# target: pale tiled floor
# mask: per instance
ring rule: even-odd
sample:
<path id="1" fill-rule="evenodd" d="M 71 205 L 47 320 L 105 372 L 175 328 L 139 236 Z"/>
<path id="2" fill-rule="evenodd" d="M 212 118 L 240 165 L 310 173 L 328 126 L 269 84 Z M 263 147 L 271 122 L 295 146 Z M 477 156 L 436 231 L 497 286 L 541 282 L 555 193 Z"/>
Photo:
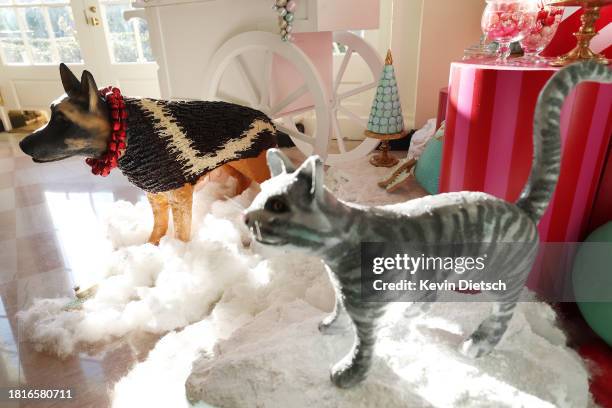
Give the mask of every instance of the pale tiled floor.
<path id="1" fill-rule="evenodd" d="M 96 247 L 104 235 L 100 228 L 101 215 L 117 200 L 137 201 L 144 200 L 144 194 L 130 183 L 116 170 L 107 178 L 92 176 L 82 159 L 70 159 L 56 163 L 36 164 L 21 152 L 18 146 L 21 135 L 0 133 L 0 387 L 19 386 L 42 388 L 72 388 L 75 396 L 74 401 L 35 402 L 16 404 L 0 401 L 0 407 L 103 407 L 108 406 L 113 385 L 138 361 L 143 360 L 158 338 L 150 335 L 136 335 L 118 340 L 101 348 L 62 360 L 44 353 L 37 352 L 19 337 L 20 329 L 15 315 L 37 297 L 72 296 L 72 288 L 80 273 L 87 273 L 88 267 L 97 258 Z M 391 201 L 400 201 L 422 195 L 422 188 L 411 186 Z M 374 183 L 387 170 L 371 168 L 368 181 Z M 299 151 L 290 154 L 294 160 L 299 159 Z"/>
<path id="2" fill-rule="evenodd" d="M 35 352 L 28 343 L 20 341 L 18 322 L 15 315 L 37 297 L 53 297 L 71 295 L 77 273 L 83 273 L 95 247 L 95 240 L 101 238 L 99 234 L 87 232 L 95 228 L 103 209 L 119 199 L 135 202 L 144 198 L 143 193 L 129 184 L 119 172 L 114 172 L 109 178 L 92 177 L 82 159 L 71 159 L 55 163 L 37 165 L 21 152 L 17 144 L 21 135 L 0 133 L 0 387 L 23 386 L 42 388 L 72 388 L 75 396 L 73 401 L 11 403 L 0 400 L 0 407 L 103 407 L 109 404 L 109 393 L 114 383 L 126 373 L 135 362 L 144 359 L 156 340 L 153 336 L 142 336 L 121 340 L 93 352 L 61 360 L 44 353 Z"/>

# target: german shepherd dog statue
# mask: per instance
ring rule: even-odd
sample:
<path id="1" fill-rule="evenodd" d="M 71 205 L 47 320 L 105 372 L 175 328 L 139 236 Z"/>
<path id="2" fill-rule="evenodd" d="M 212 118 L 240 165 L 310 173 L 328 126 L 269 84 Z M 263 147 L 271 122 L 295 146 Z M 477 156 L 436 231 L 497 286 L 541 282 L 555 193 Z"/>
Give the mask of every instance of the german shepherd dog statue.
<path id="1" fill-rule="evenodd" d="M 192 200 L 193 188 L 199 179 L 217 168 L 238 179 L 238 194 L 254 181 L 260 183 L 271 177 L 266 162 L 266 150 L 276 146 L 276 130 L 271 120 L 264 113 L 245 107 L 223 102 L 193 101 L 170 101 L 140 98 L 121 97 L 120 101 L 114 100 L 113 107 L 99 90 L 91 73 L 84 70 L 80 82 L 65 64 L 60 64 L 60 75 L 65 94 L 51 104 L 50 121 L 20 142 L 21 149 L 37 163 L 57 161 L 74 156 L 86 156 L 88 164 L 105 157 L 114 150 L 118 150 L 110 168 L 94 170 L 94 174 L 108 175 L 112 167 L 118 167 L 131 182 L 146 192 L 153 211 L 154 223 L 149 242 L 157 245 L 167 231 L 169 207 L 171 209 L 176 238 L 187 242 L 191 236 Z M 115 137 L 119 129 L 123 138 L 118 145 Z M 117 106 L 121 107 L 122 122 L 118 120 Z M 121 94 L 115 87 L 114 92 Z"/>

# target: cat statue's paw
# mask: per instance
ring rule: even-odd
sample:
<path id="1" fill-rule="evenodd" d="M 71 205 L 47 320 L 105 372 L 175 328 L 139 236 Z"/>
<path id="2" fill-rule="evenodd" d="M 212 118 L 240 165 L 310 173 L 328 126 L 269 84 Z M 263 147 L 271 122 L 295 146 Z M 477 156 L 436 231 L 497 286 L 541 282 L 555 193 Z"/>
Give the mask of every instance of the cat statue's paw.
<path id="1" fill-rule="evenodd" d="M 485 339 L 478 339 L 473 336 L 464 341 L 460 347 L 460 351 L 464 356 L 475 359 L 486 355 L 490 353 L 493 348 Z"/>
<path id="2" fill-rule="evenodd" d="M 344 327 L 339 327 L 339 325 L 335 324 L 329 324 L 323 320 L 323 321 L 319 323 L 319 332 L 324 335 L 327 336 L 332 336 L 337 334 L 341 334 L 347 329 Z"/>
<path id="3" fill-rule="evenodd" d="M 344 359 L 333 366 L 330 373 L 330 379 L 335 386 L 345 389 L 353 387 L 364 381 L 367 376 L 367 369 L 351 362 L 346 362 Z"/>
<path id="4" fill-rule="evenodd" d="M 327 319 L 324 319 L 319 323 L 318 328 L 321 334 L 326 335 L 335 335 L 345 333 L 348 329 L 348 325 L 341 322 L 335 321 L 331 322 Z"/>
<path id="5" fill-rule="evenodd" d="M 407 320 L 411 320 L 424 315 L 428 313 L 432 306 L 432 302 L 421 302 L 419 303 L 414 303 L 406 307 L 403 312 L 403 317 Z"/>

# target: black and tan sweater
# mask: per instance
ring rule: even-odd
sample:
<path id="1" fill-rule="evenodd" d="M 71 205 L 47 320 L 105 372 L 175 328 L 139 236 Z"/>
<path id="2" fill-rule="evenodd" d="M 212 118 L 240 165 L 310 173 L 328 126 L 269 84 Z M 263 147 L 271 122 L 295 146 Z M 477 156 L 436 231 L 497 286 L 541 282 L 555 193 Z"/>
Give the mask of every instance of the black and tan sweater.
<path id="1" fill-rule="evenodd" d="M 188 183 L 194 184 L 201 176 L 228 162 L 241 159 L 257 157 L 261 152 L 276 145 L 276 130 L 270 119 L 260 111 L 238 105 L 222 102 L 192 101 L 168 101 L 148 99 L 124 98 L 128 115 L 127 124 L 127 149 L 118 162 L 118 167 L 131 182 L 143 190 L 153 193 L 176 189 Z"/>

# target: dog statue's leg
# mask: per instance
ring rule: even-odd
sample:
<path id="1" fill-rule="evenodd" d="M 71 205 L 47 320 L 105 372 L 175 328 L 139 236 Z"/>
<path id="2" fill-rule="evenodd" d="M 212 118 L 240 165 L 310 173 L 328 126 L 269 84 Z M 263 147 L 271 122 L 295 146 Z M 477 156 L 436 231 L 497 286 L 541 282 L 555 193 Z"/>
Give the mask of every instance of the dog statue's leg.
<path id="1" fill-rule="evenodd" d="M 244 159 L 228 163 L 227 165 L 231 167 L 250 181 L 254 181 L 260 184 L 271 177 L 267 163 L 266 154 L 267 151 L 263 151 L 260 155 L 254 158 Z M 248 188 L 248 184 L 245 188 Z"/>
<path id="2" fill-rule="evenodd" d="M 222 170 L 227 176 L 232 177 L 237 180 L 235 195 L 240 195 L 244 191 L 250 186 L 252 182 L 250 178 L 246 176 L 242 173 L 232 166 L 232 162 L 231 162 L 221 167 Z"/>
<path id="3" fill-rule="evenodd" d="M 168 192 L 168 196 L 173 216 L 173 223 L 175 230 L 175 238 L 179 239 L 185 242 L 190 240 L 191 231 L 192 211 L 193 189 L 193 185 L 189 184 L 186 184 L 182 187 Z"/>
<path id="4" fill-rule="evenodd" d="M 158 245 L 162 237 L 166 234 L 168 228 L 169 214 L 168 216 L 169 205 L 166 193 L 147 193 L 147 197 L 152 208 L 154 219 L 154 226 L 148 242 L 155 245 Z"/>

